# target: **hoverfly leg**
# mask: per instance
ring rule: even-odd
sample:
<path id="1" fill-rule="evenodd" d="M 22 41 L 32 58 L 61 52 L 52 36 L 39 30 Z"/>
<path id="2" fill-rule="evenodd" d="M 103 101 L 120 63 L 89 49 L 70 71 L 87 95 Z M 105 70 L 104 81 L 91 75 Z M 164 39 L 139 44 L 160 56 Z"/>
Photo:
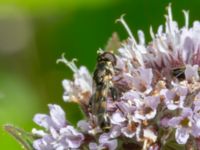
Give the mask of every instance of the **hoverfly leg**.
<path id="1" fill-rule="evenodd" d="M 110 87 L 111 94 L 113 101 L 117 100 L 119 96 L 118 91 L 115 87 Z"/>
<path id="2" fill-rule="evenodd" d="M 92 112 L 93 102 L 94 104 L 95 95 L 92 95 L 89 100 L 88 105 L 88 112 L 92 113 L 90 112 Z"/>
<path id="3" fill-rule="evenodd" d="M 110 120 L 107 113 L 104 113 L 100 115 L 99 118 L 99 124 L 101 128 L 102 129 L 104 130 L 102 131 L 108 132 L 111 126 L 110 127 L 111 123 L 110 125 Z"/>

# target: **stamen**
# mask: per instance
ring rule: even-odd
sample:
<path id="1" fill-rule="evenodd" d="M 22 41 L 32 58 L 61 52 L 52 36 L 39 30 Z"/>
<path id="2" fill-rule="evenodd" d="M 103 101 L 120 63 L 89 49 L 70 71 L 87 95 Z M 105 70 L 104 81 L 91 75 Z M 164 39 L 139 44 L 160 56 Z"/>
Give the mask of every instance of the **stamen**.
<path id="1" fill-rule="evenodd" d="M 183 10 L 183 11 L 185 18 L 185 26 L 187 30 L 189 26 L 189 11 Z"/>
<path id="2" fill-rule="evenodd" d="M 155 39 L 155 34 L 154 34 L 152 26 L 150 26 L 150 35 L 152 39 Z"/>
<path id="3" fill-rule="evenodd" d="M 169 3 L 168 7 L 167 5 L 168 17 L 169 17 L 169 21 L 173 21 L 172 14 L 171 3 Z"/>
<path id="4" fill-rule="evenodd" d="M 138 45 L 136 43 L 136 41 L 130 29 L 124 19 L 125 14 L 122 14 L 120 18 L 115 21 L 118 22 L 122 23 L 122 24 L 130 37 L 133 41 L 134 45 Z"/>
<path id="5" fill-rule="evenodd" d="M 140 52 L 137 50 L 135 50 L 135 54 L 138 61 L 141 66 L 144 66 L 144 63 L 143 58 L 141 52 Z"/>
<path id="6" fill-rule="evenodd" d="M 157 32 L 158 36 L 162 36 L 163 30 L 163 25 L 161 25 L 158 27 L 158 31 Z"/>
<path id="7" fill-rule="evenodd" d="M 141 45 L 145 45 L 145 36 L 143 31 L 141 30 L 138 31 L 139 44 Z"/>
<path id="8" fill-rule="evenodd" d="M 172 33 L 173 31 L 172 27 L 173 29 L 173 20 L 172 16 L 171 3 L 167 6 L 168 15 L 165 15 L 167 26 L 168 24 L 169 33 Z"/>
<path id="9" fill-rule="evenodd" d="M 158 37 L 157 41 L 156 42 L 158 48 L 160 52 L 167 53 L 165 54 L 169 53 L 167 51 L 167 46 L 166 48 L 165 44 L 161 38 L 162 37 Z"/>
<path id="10" fill-rule="evenodd" d="M 78 60 L 76 59 L 75 58 L 70 61 L 69 61 L 65 58 L 65 54 L 64 53 L 62 54 L 60 59 L 57 59 L 56 63 L 60 63 L 61 62 L 65 64 L 67 66 L 75 73 L 79 70 L 78 69 L 74 62 Z"/>

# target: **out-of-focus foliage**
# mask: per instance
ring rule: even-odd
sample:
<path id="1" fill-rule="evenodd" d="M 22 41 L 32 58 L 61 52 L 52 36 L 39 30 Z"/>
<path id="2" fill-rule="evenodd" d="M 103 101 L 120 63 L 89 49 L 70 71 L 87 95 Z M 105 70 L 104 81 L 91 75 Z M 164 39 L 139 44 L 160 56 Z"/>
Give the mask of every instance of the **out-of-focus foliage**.
<path id="1" fill-rule="evenodd" d="M 14 126 L 12 125 L 11 125 L 8 124 L 4 126 L 5 131 L 6 131 L 16 139 L 22 146 L 25 150 L 31 150 L 35 149 L 33 147 L 33 142 L 35 139 L 35 137 L 30 133 L 28 133 L 22 129 Z"/>
<path id="2" fill-rule="evenodd" d="M 54 103 L 61 104 L 66 111 L 68 119 L 73 123 L 80 119 L 81 115 L 76 104 L 65 104 L 62 99 L 63 90 L 61 84 L 62 79 L 67 78 L 72 78 L 72 72 L 62 64 L 55 63 L 62 53 L 65 52 L 68 59 L 77 58 L 78 60 L 77 65 L 84 64 L 92 71 L 95 65 L 96 55 L 96 50 L 105 46 L 112 33 L 116 31 L 119 33 L 120 39 L 124 39 L 128 36 L 120 24 L 115 24 L 115 20 L 123 13 L 127 14 L 125 18 L 133 32 L 136 36 L 138 29 L 142 29 L 146 33 L 147 41 L 149 41 L 149 26 L 152 25 L 154 30 L 157 30 L 158 25 L 164 22 L 163 14 L 165 13 L 164 9 L 171 1 L 174 17 L 177 21 L 184 24 L 183 14 L 181 13 L 182 9 L 186 9 L 190 10 L 190 20 L 200 20 L 200 15 L 199 11 L 200 1 L 196 0 L 191 1 L 187 0 L 178 1 L 158 0 L 149 1 L 145 0 L 136 1 L 130 0 L 0 0 L 0 125 L 11 123 L 21 127 L 29 132 L 34 125 L 32 119 L 35 113 L 48 113 L 47 103 Z M 22 149 L 10 136 L 0 129 L 0 149 L 17 150 Z"/>

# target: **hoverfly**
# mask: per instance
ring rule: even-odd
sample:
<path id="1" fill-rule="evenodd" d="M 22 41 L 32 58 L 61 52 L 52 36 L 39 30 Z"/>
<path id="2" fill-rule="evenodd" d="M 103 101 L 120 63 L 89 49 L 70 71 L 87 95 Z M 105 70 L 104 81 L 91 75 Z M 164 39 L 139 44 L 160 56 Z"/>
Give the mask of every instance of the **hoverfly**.
<path id="1" fill-rule="evenodd" d="M 113 100 L 116 100 L 117 98 L 117 91 L 114 87 L 113 85 L 112 78 L 115 73 L 116 58 L 114 54 L 110 52 L 103 52 L 98 55 L 96 68 L 93 75 L 93 79 L 95 84 L 95 92 L 91 98 L 90 99 L 89 105 L 91 113 L 91 114 L 96 116 L 97 118 L 97 122 L 101 129 L 106 130 L 108 130 L 110 127 L 110 122 L 108 116 L 108 114 L 106 110 L 107 106 L 106 101 L 108 96 L 111 96 Z"/>

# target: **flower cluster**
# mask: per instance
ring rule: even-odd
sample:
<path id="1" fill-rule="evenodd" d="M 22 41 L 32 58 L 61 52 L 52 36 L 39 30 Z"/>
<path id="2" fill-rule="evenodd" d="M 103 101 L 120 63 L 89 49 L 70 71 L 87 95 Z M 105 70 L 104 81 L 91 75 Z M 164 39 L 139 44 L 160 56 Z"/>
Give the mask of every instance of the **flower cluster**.
<path id="1" fill-rule="evenodd" d="M 120 149 L 127 149 L 158 150 L 165 147 L 171 141 L 176 141 L 177 145 L 181 145 L 188 149 L 192 148 L 196 149 L 200 149 L 200 81 L 199 77 L 200 71 L 199 67 L 200 63 L 200 22 L 195 21 L 190 29 L 189 26 L 189 15 L 187 11 L 184 11 L 185 20 L 185 24 L 181 29 L 173 19 L 170 5 L 167 8 L 166 22 L 165 26 L 159 26 L 157 33 L 154 33 L 152 28 L 150 28 L 151 42 L 146 45 L 143 31 L 138 31 L 138 41 L 135 39 L 122 16 L 118 21 L 122 23 L 129 34 L 129 38 L 117 49 L 115 55 L 117 63 L 114 67 L 115 73 L 112 77 L 112 84 L 117 91 L 118 96 L 115 101 L 109 93 L 106 98 L 106 111 L 110 125 L 109 131 L 102 129 L 98 123 L 97 118 L 88 109 L 90 106 L 90 99 L 95 93 L 93 81 L 93 77 L 85 67 L 77 68 L 73 61 L 69 62 L 63 57 L 57 62 L 63 62 L 73 70 L 74 74 L 74 81 L 64 80 L 63 85 L 65 90 L 63 98 L 67 102 L 71 101 L 79 104 L 85 113 L 86 119 L 79 121 L 76 128 L 72 126 L 66 121 L 64 112 L 59 105 L 49 105 L 50 111 L 50 115 L 38 114 L 34 117 L 34 121 L 40 126 L 45 128 L 45 131 L 33 129 L 33 133 L 39 137 L 33 144 L 34 148 L 38 150 L 54 150 L 77 149 L 85 149 L 96 150 L 107 149 L 111 150 Z"/>
<path id="2" fill-rule="evenodd" d="M 35 149 L 49 150 L 55 150 L 53 149 L 59 150 L 71 148 L 76 148 L 80 147 L 81 144 L 84 139 L 84 135 L 76 130 L 74 127 L 68 124 L 65 118 L 65 114 L 61 107 L 57 105 L 49 105 L 50 112 L 50 116 L 43 114 L 38 114 L 34 117 L 34 121 L 39 125 L 42 127 L 44 127 L 49 133 L 44 132 L 43 130 L 39 130 L 33 129 L 33 133 L 38 136 L 42 136 L 43 138 L 35 140 L 33 143 L 33 145 Z"/>

